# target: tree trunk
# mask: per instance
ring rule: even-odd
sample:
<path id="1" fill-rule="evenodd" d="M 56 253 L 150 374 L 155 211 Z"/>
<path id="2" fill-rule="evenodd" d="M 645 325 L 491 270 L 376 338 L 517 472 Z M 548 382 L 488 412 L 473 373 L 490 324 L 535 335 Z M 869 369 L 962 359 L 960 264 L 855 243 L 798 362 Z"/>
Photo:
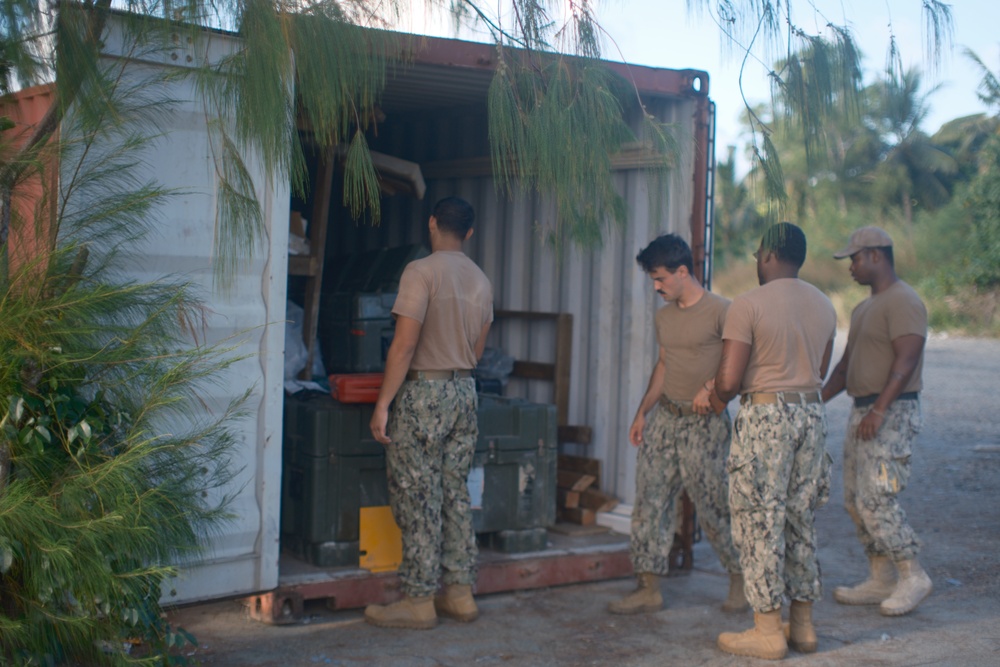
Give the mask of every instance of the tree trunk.
<path id="1" fill-rule="evenodd" d="M 902 206 L 905 224 L 908 232 L 910 231 L 912 227 L 913 213 L 912 198 L 909 191 L 904 191 L 902 195 Z"/>

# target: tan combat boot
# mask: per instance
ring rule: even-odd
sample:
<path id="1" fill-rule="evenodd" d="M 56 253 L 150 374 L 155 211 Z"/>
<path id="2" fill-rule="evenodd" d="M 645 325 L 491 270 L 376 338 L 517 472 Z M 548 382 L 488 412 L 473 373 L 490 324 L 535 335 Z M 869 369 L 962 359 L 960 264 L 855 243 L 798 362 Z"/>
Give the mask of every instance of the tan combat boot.
<path id="1" fill-rule="evenodd" d="M 847 605 L 872 605 L 881 603 L 892 595 L 896 585 L 895 567 L 890 559 L 885 556 L 869 556 L 870 574 L 866 581 L 851 587 L 836 587 L 833 592 L 834 599 L 839 603 Z"/>
<path id="2" fill-rule="evenodd" d="M 914 610 L 930 593 L 933 587 L 931 580 L 918 562 L 914 560 L 899 561 L 895 564 L 899 577 L 898 582 L 890 597 L 882 602 L 880 606 L 880 614 L 887 616 L 898 616 L 906 614 Z"/>
<path id="3" fill-rule="evenodd" d="M 472 594 L 472 587 L 468 585 L 451 584 L 453 585 L 446 585 L 441 595 L 436 596 L 434 600 L 434 606 L 437 613 L 443 616 L 462 622 L 470 622 L 478 619 L 478 609 Z"/>
<path id="4" fill-rule="evenodd" d="M 660 577 L 652 573 L 638 573 L 637 578 L 638 584 L 636 590 L 621 599 L 609 603 L 608 610 L 612 613 L 626 615 L 659 611 L 663 606 L 663 600 L 660 589 Z"/>
<path id="5" fill-rule="evenodd" d="M 379 627 L 417 629 L 430 629 L 436 626 L 437 620 L 434 604 L 433 596 L 417 597 L 406 596 L 400 601 L 387 605 L 370 605 L 365 609 L 364 618 L 366 622 Z"/>
<path id="6" fill-rule="evenodd" d="M 722 611 L 727 612 L 738 612 L 746 610 L 749 606 L 745 596 L 744 581 L 742 573 L 731 573 L 729 590 L 727 598 L 721 606 Z"/>
<path id="7" fill-rule="evenodd" d="M 787 653 L 788 646 L 782 625 L 780 608 L 774 611 L 762 613 L 756 611 L 754 615 L 755 626 L 741 633 L 721 633 L 718 638 L 718 647 L 725 652 L 732 654 L 774 660 L 783 659 Z"/>
<path id="8" fill-rule="evenodd" d="M 812 621 L 812 602 L 792 600 L 790 607 L 790 619 L 786 636 L 790 648 L 801 653 L 815 653 L 818 647 L 818 639 Z"/>

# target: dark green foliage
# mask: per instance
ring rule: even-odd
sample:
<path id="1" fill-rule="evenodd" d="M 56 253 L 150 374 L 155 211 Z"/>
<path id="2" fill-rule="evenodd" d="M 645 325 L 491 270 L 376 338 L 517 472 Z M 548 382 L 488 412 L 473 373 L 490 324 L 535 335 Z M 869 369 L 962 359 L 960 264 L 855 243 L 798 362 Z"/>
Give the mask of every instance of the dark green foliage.
<path id="1" fill-rule="evenodd" d="M 969 274 L 974 284 L 980 288 L 996 290 L 1000 289 L 1000 168 L 1000 134 L 994 134 L 983 150 L 981 163 L 988 166 L 973 180 L 964 203 L 971 217 L 972 223 L 969 246 L 970 258 Z"/>
<path id="2" fill-rule="evenodd" d="M 957 182 L 966 182 L 972 179 L 980 169 L 979 158 L 985 144 L 1000 127 L 1000 121 L 983 113 L 979 113 L 951 120 L 942 125 L 940 129 L 930 137 L 931 141 L 945 151 L 955 160 L 958 170 L 949 180 L 952 186 Z"/>
<path id="3" fill-rule="evenodd" d="M 992 126 L 987 125 L 984 130 L 992 130 L 985 142 L 977 160 L 978 170 L 970 185 L 964 205 L 969 212 L 972 223 L 969 248 L 970 256 L 970 275 L 975 285 L 980 288 L 992 290 L 995 295 L 1000 291 L 1000 116 L 994 116 Z M 992 109 L 1000 108 L 1000 85 L 997 78 L 974 53 L 968 50 L 967 55 L 979 68 L 982 78 L 978 91 L 980 99 Z"/>

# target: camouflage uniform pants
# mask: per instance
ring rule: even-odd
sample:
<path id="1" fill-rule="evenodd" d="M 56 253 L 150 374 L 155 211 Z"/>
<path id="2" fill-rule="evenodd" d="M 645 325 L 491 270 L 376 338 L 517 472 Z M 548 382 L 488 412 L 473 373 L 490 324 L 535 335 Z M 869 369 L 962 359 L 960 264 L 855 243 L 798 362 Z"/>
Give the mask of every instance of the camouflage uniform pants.
<path id="1" fill-rule="evenodd" d="M 731 439 L 731 427 L 729 414 L 677 416 L 658 406 L 647 424 L 638 454 L 636 502 L 632 514 L 630 545 L 631 560 L 635 571 L 667 575 L 669 567 L 669 553 L 673 543 L 676 526 L 676 502 L 682 489 L 686 489 L 696 509 L 699 521 L 706 536 L 726 570 L 733 573 L 740 572 L 738 555 L 733 545 L 731 534 L 726 465 Z"/>
<path id="2" fill-rule="evenodd" d="M 779 404 L 744 405 L 737 414 L 729 463 L 730 487 L 729 495 L 734 542 L 740 554 L 748 601 L 756 612 L 766 612 L 781 608 L 785 594 L 794 600 L 815 601 L 821 597 L 820 569 L 816 554 L 815 510 L 828 500 L 831 460 L 825 449 L 826 425 L 825 406 L 818 404 Z"/>
<path id="3" fill-rule="evenodd" d="M 402 563 L 399 570 L 403 591 L 414 598 L 431 595 L 437 590 L 442 571 L 444 584 L 473 584 L 475 580 L 477 549 L 472 524 L 471 503 L 467 483 L 478 433 L 477 414 L 478 401 L 473 378 L 449 381 L 410 381 L 403 384 L 392 406 L 387 427 L 392 442 L 386 448 L 388 487 L 393 515 L 402 533 Z"/>
<path id="4" fill-rule="evenodd" d="M 854 522 L 857 534 L 868 556 L 888 556 L 894 561 L 913 559 L 919 554 L 920 543 L 897 499 L 897 495 L 906 488 L 911 468 L 911 443 L 921 428 L 921 413 L 919 400 L 897 400 L 888 408 L 876 437 L 871 440 L 860 440 L 856 435 L 858 425 L 871 407 L 852 408 L 844 448 L 844 492 L 845 506 Z"/>

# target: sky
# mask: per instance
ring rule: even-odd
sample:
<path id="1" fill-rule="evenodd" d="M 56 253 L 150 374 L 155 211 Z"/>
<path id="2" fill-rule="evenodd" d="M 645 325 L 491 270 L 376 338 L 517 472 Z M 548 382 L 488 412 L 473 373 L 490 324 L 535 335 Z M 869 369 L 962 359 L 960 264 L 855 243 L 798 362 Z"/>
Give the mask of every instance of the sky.
<path id="1" fill-rule="evenodd" d="M 975 92 L 981 76 L 977 67 L 963 52 L 970 47 L 994 73 L 1000 73 L 1000 3 L 996 0 L 951 0 L 953 27 L 952 46 L 935 66 L 927 55 L 921 0 L 792 0 L 795 22 L 816 33 L 828 22 L 850 25 L 864 56 L 865 82 L 871 82 L 885 66 L 890 30 L 897 38 L 905 66 L 917 66 L 922 70 L 925 90 L 940 86 L 929 98 L 930 112 L 922 129 L 931 135 L 946 121 L 966 115 L 988 111 Z M 739 120 L 744 109 L 743 94 L 751 104 L 769 101 L 770 93 L 765 66 L 752 62 L 747 65 L 740 88 L 741 54 L 728 55 L 720 30 L 708 12 L 692 13 L 687 8 L 690 0 L 604 0 L 598 4 L 600 23 L 609 36 L 603 57 L 651 67 L 705 70 L 709 75 L 709 94 L 717 106 L 717 159 L 724 159 L 726 145 L 744 146 L 747 141 Z M 417 9 L 412 17 L 413 31 L 451 37 L 455 35 L 446 23 L 428 27 Z"/>

